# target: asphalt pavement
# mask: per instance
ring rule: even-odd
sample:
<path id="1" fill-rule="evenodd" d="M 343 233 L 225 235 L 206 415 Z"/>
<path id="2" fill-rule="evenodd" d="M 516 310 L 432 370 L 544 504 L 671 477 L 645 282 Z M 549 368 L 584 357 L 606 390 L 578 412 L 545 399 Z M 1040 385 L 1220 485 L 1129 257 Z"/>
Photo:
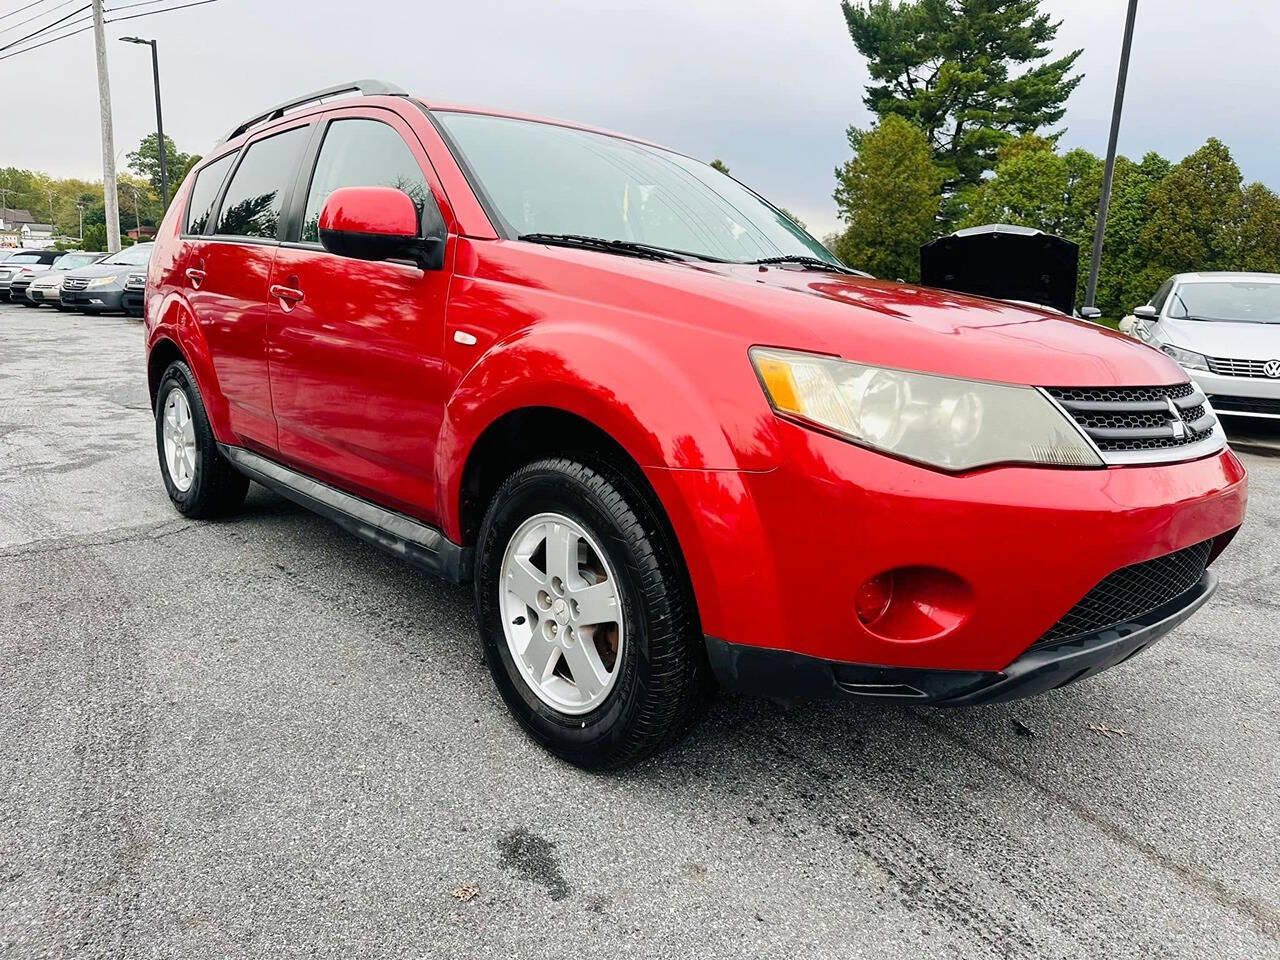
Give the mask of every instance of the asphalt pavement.
<path id="1" fill-rule="evenodd" d="M 236 520 L 192 523 L 171 510 L 158 474 L 138 321 L 0 306 L 0 955 L 7 957 L 807 957 L 1260 958 L 1280 953 L 1280 460 L 1242 452 L 1252 476 L 1249 522 L 1217 567 L 1223 586 L 1210 607 L 1146 653 L 1102 676 L 1031 701 L 951 712 L 841 703 L 782 704 L 721 697 L 693 735 L 664 755 L 622 774 L 586 775 L 547 756 L 518 731 L 495 692 L 480 656 L 468 590 L 433 581 L 257 486 Z"/>

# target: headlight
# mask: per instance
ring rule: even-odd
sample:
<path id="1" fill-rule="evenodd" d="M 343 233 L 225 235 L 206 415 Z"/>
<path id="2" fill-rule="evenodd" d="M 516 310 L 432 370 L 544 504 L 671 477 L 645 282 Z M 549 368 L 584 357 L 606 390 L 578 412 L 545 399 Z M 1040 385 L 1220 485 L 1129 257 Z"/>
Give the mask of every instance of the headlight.
<path id="1" fill-rule="evenodd" d="M 752 348 L 751 357 L 773 409 L 874 449 L 939 468 L 957 471 L 995 464 L 1019 462 L 1068 466 L 1102 466 L 1098 454 L 1048 398 L 1032 387 L 968 380 L 868 366 L 816 355 L 768 348 Z"/>
<path id="2" fill-rule="evenodd" d="M 90 279 L 86 285 L 86 289 L 99 289 L 119 285 L 121 281 L 121 277 L 117 276 L 108 276 Z"/>
<path id="3" fill-rule="evenodd" d="M 1160 349 L 1186 369 L 1202 370 L 1207 372 L 1209 369 L 1206 357 L 1202 354 L 1168 344 L 1161 344 Z"/>

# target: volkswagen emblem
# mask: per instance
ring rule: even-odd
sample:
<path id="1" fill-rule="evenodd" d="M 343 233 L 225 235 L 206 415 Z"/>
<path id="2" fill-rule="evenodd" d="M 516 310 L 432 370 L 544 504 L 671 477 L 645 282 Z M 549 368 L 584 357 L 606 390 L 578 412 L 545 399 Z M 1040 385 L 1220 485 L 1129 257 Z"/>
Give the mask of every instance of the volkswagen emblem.
<path id="1" fill-rule="evenodd" d="M 1280 378 L 1280 360 L 1272 360 L 1265 363 L 1263 367 L 1263 373 L 1270 378 Z"/>

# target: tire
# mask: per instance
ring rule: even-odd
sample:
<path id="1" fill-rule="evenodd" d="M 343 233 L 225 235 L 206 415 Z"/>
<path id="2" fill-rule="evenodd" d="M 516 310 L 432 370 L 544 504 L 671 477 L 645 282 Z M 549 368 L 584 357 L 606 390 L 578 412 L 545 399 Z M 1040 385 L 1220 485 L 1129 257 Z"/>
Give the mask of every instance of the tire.
<path id="1" fill-rule="evenodd" d="M 496 684 L 511 712 L 530 735 L 545 748 L 572 764 L 589 769 L 619 768 L 650 756 L 676 740 L 691 727 L 710 693 L 709 672 L 694 601 L 677 544 L 633 477 L 608 465 L 558 458 L 537 461 L 515 471 L 499 488 L 489 507 L 478 537 L 475 585 L 477 618 L 487 661 Z M 585 556 L 600 552 L 607 580 L 614 580 L 621 608 L 616 627 L 611 686 L 591 708 L 572 713 L 547 703 L 517 666 L 507 635 L 504 611 L 535 610 L 506 590 L 502 571 L 518 536 L 530 526 L 549 516 L 565 519 L 585 532 Z M 549 661 L 566 668 L 571 650 L 567 647 Z M 527 621 L 534 635 L 543 623 L 535 616 Z M 554 567 L 543 553 L 545 575 Z M 526 623 L 525 616 L 513 618 L 513 625 Z M 600 652 L 599 639 L 588 641 Z"/>
<path id="2" fill-rule="evenodd" d="M 24 299 L 19 301 L 22 306 L 30 308 L 38 308 L 39 304 L 28 300 Z"/>
<path id="3" fill-rule="evenodd" d="M 155 408 L 157 450 L 161 472 L 168 494 L 176 509 L 185 516 L 199 518 L 221 516 L 234 512 L 242 505 L 249 483 L 248 478 L 236 471 L 218 449 L 195 380 L 186 364 L 176 360 L 169 365 L 160 381 Z M 185 473 L 179 463 L 177 479 L 171 471 L 170 460 L 166 450 L 166 419 L 170 397 L 176 393 L 182 395 L 190 427 L 188 448 L 180 461 L 190 467 Z M 181 410 L 181 402 L 174 397 L 175 408 Z"/>

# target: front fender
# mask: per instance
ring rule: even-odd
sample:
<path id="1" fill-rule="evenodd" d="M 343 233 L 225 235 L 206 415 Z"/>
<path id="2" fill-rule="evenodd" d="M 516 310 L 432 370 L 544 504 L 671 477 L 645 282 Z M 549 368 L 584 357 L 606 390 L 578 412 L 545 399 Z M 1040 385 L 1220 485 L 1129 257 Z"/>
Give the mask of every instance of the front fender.
<path id="1" fill-rule="evenodd" d="M 766 469 L 772 465 L 773 419 L 761 394 L 758 410 L 748 411 L 738 404 L 726 412 L 726 398 L 735 395 L 710 375 L 707 382 L 695 383 L 685 366 L 636 337 L 608 335 L 590 324 L 544 322 L 495 344 L 462 377 L 445 410 L 435 464 L 446 530 L 453 538 L 460 535 L 459 506 L 463 474 L 470 449 L 487 427 L 506 414 L 524 408 L 554 408 L 579 416 L 608 433 L 643 468 L 703 470 Z M 753 378 L 746 356 L 741 357 L 744 378 Z M 740 385 L 760 394 L 754 379 L 744 379 Z"/>

